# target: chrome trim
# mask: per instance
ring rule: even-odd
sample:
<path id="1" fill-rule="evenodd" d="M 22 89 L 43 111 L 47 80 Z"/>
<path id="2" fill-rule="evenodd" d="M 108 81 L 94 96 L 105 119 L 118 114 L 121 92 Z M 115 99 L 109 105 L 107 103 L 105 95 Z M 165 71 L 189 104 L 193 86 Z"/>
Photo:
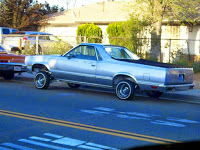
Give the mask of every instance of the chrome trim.
<path id="1" fill-rule="evenodd" d="M 90 86 L 99 87 L 113 89 L 113 86 L 104 85 L 100 84 L 97 84 L 85 82 L 80 82 L 71 80 L 59 79 L 55 79 L 58 81 L 64 81 L 64 82 L 78 84 Z"/>
<path id="2" fill-rule="evenodd" d="M 165 85 L 161 84 L 160 86 L 159 84 L 159 87 L 164 88 L 173 88 L 186 87 L 194 87 L 196 85 L 194 84 L 186 84 L 172 85 Z"/>

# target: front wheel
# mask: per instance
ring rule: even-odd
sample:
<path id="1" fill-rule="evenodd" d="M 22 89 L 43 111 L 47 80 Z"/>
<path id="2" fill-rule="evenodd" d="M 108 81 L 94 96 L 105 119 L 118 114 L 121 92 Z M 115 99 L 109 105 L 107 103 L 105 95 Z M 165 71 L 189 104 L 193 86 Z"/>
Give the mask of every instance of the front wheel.
<path id="1" fill-rule="evenodd" d="M 50 76 L 47 72 L 43 71 L 38 72 L 35 76 L 34 83 L 36 88 L 39 89 L 47 89 L 49 87 L 50 81 Z"/>
<path id="2" fill-rule="evenodd" d="M 135 88 L 136 86 L 133 82 L 125 80 L 124 80 L 122 81 L 121 81 L 117 84 L 116 89 L 116 94 L 119 99 L 124 100 L 129 100 L 133 98 L 135 96 L 136 88 Z"/>
<path id="3" fill-rule="evenodd" d="M 146 92 L 149 97 L 158 98 L 163 95 L 163 92 L 157 91 L 146 91 Z"/>

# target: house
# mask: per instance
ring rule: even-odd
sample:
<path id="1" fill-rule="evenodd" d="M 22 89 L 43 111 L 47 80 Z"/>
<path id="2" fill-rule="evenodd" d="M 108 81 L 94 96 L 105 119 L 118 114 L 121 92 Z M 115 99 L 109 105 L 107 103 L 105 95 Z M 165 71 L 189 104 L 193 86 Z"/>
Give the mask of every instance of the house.
<path id="1" fill-rule="evenodd" d="M 40 29 L 41 31 L 51 33 L 55 35 L 62 36 L 68 36 L 68 38 L 72 40 L 75 39 L 76 35 L 76 31 L 78 26 L 79 25 L 87 23 L 93 23 L 97 25 L 102 29 L 104 40 L 104 42 L 108 43 L 108 36 L 106 32 L 106 29 L 109 23 L 116 22 L 126 21 L 128 19 L 130 12 L 126 11 L 127 7 L 129 3 L 126 1 L 113 1 L 109 2 L 99 2 L 85 6 L 83 6 L 79 8 L 67 10 L 62 12 L 51 15 L 48 20 L 48 25 Z"/>
<path id="2" fill-rule="evenodd" d="M 109 43 L 108 36 L 106 30 L 109 23 L 125 21 L 129 18 L 130 12 L 130 8 L 128 12 L 127 10 L 129 5 L 129 1 L 109 1 L 105 2 L 100 2 L 81 7 L 73 9 L 50 15 L 48 21 L 48 25 L 41 27 L 40 31 L 51 33 L 58 36 L 62 36 L 62 38 L 67 40 L 71 44 L 75 46 L 76 44 L 76 32 L 78 25 L 89 23 L 93 23 L 97 25 L 102 29 L 103 33 L 103 43 Z M 200 59 L 200 23 L 193 26 L 188 25 L 182 26 L 175 23 L 169 25 L 169 21 L 165 20 L 162 26 L 162 38 L 161 45 L 163 61 L 166 62 L 170 62 L 170 59 L 173 59 L 173 55 L 178 55 L 178 52 L 181 52 L 189 56 L 189 59 L 194 60 Z M 151 41 L 141 48 L 147 52 L 151 48 Z M 147 33 L 147 38 L 151 38 L 150 34 Z"/>

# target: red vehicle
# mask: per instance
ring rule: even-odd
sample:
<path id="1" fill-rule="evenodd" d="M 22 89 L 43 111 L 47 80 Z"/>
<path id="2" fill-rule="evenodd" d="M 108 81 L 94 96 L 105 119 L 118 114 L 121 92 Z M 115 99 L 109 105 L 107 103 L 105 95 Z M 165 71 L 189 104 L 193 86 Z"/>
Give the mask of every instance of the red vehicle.
<path id="1" fill-rule="evenodd" d="M 24 65 L 25 55 L 18 55 L 12 54 L 8 54 L 2 46 L 0 44 L 0 76 L 3 76 L 5 80 L 10 80 L 14 78 L 14 74 L 17 73 L 25 72 L 26 70 L 26 66 Z"/>

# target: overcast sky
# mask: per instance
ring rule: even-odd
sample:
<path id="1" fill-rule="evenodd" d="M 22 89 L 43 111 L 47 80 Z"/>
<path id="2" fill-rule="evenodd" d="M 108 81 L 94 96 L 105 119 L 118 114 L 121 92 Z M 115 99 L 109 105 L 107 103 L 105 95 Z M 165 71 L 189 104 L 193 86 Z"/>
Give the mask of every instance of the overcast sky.
<path id="1" fill-rule="evenodd" d="M 60 7 L 64 7 L 66 10 L 67 6 L 67 2 L 69 2 L 68 8 L 70 9 L 75 7 L 79 7 L 83 5 L 87 5 L 87 4 L 99 2 L 103 1 L 107 1 L 108 0 L 38 0 L 39 3 L 45 3 L 45 1 L 46 1 L 51 5 L 58 5 Z"/>

